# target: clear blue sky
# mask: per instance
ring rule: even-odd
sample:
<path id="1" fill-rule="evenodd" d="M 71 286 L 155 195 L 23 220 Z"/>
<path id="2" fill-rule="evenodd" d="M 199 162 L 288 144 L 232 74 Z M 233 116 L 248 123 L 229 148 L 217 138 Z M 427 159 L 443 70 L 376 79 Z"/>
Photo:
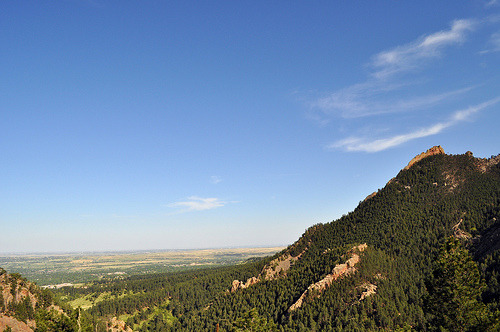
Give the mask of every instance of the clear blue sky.
<path id="1" fill-rule="evenodd" d="M 412 157 L 434 145 L 442 145 L 447 153 L 458 154 L 471 150 L 478 158 L 500 154 L 500 1 L 211 1 L 132 1 L 68 0 L 64 1 L 2 1 L 0 5 L 0 252 L 160 249 L 290 244 L 314 223 L 331 221 L 354 209 L 365 196 L 385 185 Z"/>

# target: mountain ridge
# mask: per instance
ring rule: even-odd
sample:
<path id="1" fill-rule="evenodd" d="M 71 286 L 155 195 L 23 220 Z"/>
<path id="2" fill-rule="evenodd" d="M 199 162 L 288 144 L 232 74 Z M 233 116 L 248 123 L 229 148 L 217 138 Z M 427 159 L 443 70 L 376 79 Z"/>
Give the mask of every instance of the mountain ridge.
<path id="1" fill-rule="evenodd" d="M 317 242 L 327 228 L 335 227 L 335 223 L 340 223 L 367 206 L 377 204 L 377 199 L 384 199 L 389 194 L 393 195 L 397 194 L 410 199 L 412 195 L 418 195 L 422 192 L 426 192 L 425 204 L 421 204 L 423 209 L 435 209 L 439 204 L 448 205 L 450 201 L 462 198 L 468 194 L 466 190 L 473 189 L 471 192 L 483 190 L 482 185 L 475 186 L 472 182 L 494 182 L 496 186 L 494 192 L 495 198 L 491 204 L 496 209 L 493 213 L 498 214 L 499 195 L 498 182 L 500 175 L 499 169 L 500 155 L 489 158 L 474 158 L 471 152 L 460 155 L 446 155 L 442 146 L 435 146 L 411 159 L 407 166 L 402 169 L 396 177 L 392 179 L 381 189 L 368 197 L 352 212 L 346 217 L 327 224 L 319 224 L 310 228 L 292 245 L 280 254 L 280 258 L 287 255 L 293 256 L 301 252 L 308 253 L 312 251 L 311 244 Z M 421 237 L 424 242 L 431 242 L 434 254 L 429 256 L 436 255 L 439 242 L 446 236 L 464 234 L 467 230 L 474 234 L 475 241 L 467 244 L 472 252 L 477 252 L 482 238 L 492 240 L 487 230 L 491 221 L 496 222 L 495 217 L 485 220 L 480 230 L 474 217 L 464 199 L 462 210 L 450 210 L 441 221 L 445 222 L 443 226 L 438 226 L 441 230 L 438 238 L 429 239 L 427 235 Z M 374 246 L 380 248 L 380 245 L 390 248 L 397 232 L 385 232 L 380 234 L 380 238 Z M 344 241 L 344 246 L 348 244 L 362 243 L 364 239 L 352 235 L 361 227 L 360 222 L 355 222 L 351 225 L 351 232 L 345 234 L 349 241 Z M 434 263 L 433 259 L 423 257 L 423 265 L 429 270 Z M 429 222 L 437 224 L 438 221 L 428 217 L 426 223 L 420 224 L 424 229 L 429 227 Z M 369 284 L 377 287 L 376 281 L 372 283 L 364 283 L 355 287 Z M 419 182 L 418 178 L 424 178 L 427 181 Z M 424 277 L 427 273 L 421 273 L 421 281 Z M 373 229 L 373 224 L 364 225 Z M 459 227 L 463 223 L 464 230 Z M 386 238 L 392 233 L 393 235 L 387 239 Z M 471 217 L 466 214 L 471 213 Z"/>
<path id="2" fill-rule="evenodd" d="M 403 168 L 405 170 L 409 169 L 412 165 L 420 161 L 425 158 L 435 155 L 444 155 L 446 154 L 443 148 L 439 145 L 438 146 L 434 146 L 429 149 L 425 152 L 423 152 L 420 154 L 416 156 L 409 161 L 408 165 Z"/>

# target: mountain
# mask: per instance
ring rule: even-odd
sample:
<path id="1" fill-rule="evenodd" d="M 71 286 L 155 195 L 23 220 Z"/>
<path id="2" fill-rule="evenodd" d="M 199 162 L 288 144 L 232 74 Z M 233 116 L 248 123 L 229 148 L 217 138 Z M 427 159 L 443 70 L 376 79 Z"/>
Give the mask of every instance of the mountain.
<path id="1" fill-rule="evenodd" d="M 476 159 L 470 151 L 460 155 L 446 155 L 442 147 L 434 147 L 414 158 L 381 189 L 362 200 L 354 211 L 329 223 L 313 225 L 292 245 L 272 257 L 254 260 L 237 266 L 172 273 L 136 276 L 111 281 L 103 280 L 94 282 L 82 288 L 64 288 L 57 291 L 57 296 L 69 299 L 106 297 L 81 314 L 87 318 L 89 330 L 104 331 L 112 325 L 116 330 L 155 331 L 432 331 L 499 331 L 500 326 L 500 156 Z"/>
<path id="2" fill-rule="evenodd" d="M 439 313 L 432 309 L 430 290 L 440 268 L 437 263 L 446 252 L 445 244 L 450 236 L 461 239 L 464 263 L 470 257 L 470 268 L 481 270 L 480 281 L 486 282 L 486 288 L 479 282 L 477 287 L 482 298 L 475 304 L 489 307 L 482 314 L 486 318 L 469 329 L 479 328 L 480 324 L 493 325 L 500 301 L 499 273 L 500 205 L 500 155 L 489 159 L 475 158 L 470 151 L 462 155 L 446 155 L 441 147 L 433 147 L 415 158 L 380 190 L 361 202 L 353 212 L 329 223 L 313 225 L 292 245 L 274 257 L 257 273 L 244 278 L 238 278 L 228 285 L 229 292 L 215 297 L 208 308 L 183 312 L 175 328 L 188 330 L 219 325 L 219 329 L 234 330 L 234 323 L 253 310 L 268 322 L 274 323 L 277 330 L 298 331 L 347 331 L 412 329 L 419 330 L 431 329 L 441 323 Z M 465 285 L 459 284 L 451 287 L 457 290 Z"/>

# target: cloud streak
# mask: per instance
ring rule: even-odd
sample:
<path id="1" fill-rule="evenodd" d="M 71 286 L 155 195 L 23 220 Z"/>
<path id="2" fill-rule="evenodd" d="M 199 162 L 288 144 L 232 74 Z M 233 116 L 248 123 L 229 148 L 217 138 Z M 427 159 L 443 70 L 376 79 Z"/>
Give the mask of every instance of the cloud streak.
<path id="1" fill-rule="evenodd" d="M 491 0 L 485 4 L 485 8 L 486 7 L 498 6 L 499 4 L 498 0 Z"/>
<path id="2" fill-rule="evenodd" d="M 480 52 L 480 54 L 484 54 L 491 53 L 500 52 L 500 32 L 496 32 L 491 35 L 490 38 L 489 42 L 488 42 L 490 47 L 487 49 Z"/>
<path id="3" fill-rule="evenodd" d="M 169 204 L 168 203 L 168 207 L 175 208 L 185 208 L 185 212 L 192 211 L 198 211 L 209 210 L 217 208 L 222 207 L 228 203 L 217 198 L 203 198 L 195 196 L 189 196 L 187 201 L 182 201 Z"/>
<path id="4" fill-rule="evenodd" d="M 373 75 L 378 79 L 386 79 L 393 75 L 415 69 L 420 65 L 423 60 L 440 56 L 444 48 L 448 46 L 462 43 L 465 39 L 466 33 L 474 28 L 475 22 L 472 20 L 463 19 L 461 20 L 455 20 L 452 24 L 449 30 L 440 31 L 420 38 L 415 42 L 394 48 L 390 50 L 382 52 L 374 56 L 372 66 L 377 69 Z"/>
<path id="5" fill-rule="evenodd" d="M 214 176 L 216 175 L 212 176 L 211 175 L 210 182 L 210 183 L 214 184 L 218 184 L 218 183 L 222 182 L 222 178 L 219 176 Z"/>
<path id="6" fill-rule="evenodd" d="M 371 82 L 369 83 L 357 84 L 334 93 L 327 97 L 317 100 L 312 106 L 322 109 L 326 115 L 337 114 L 344 118 L 357 118 L 377 115 L 411 111 L 434 106 L 439 104 L 451 98 L 456 97 L 469 91 L 475 87 L 468 87 L 437 94 L 433 94 L 404 99 L 389 98 L 389 100 L 381 98 L 388 92 L 402 89 L 401 85 L 394 84 L 390 85 L 382 85 L 377 82 Z"/>
<path id="7" fill-rule="evenodd" d="M 320 110 L 324 116 L 339 116 L 345 119 L 408 111 L 435 106 L 451 98 L 470 91 L 471 87 L 434 94 L 419 96 L 412 96 L 401 99 L 395 98 L 394 94 L 403 89 L 415 84 L 415 80 L 401 79 L 402 74 L 423 70 L 425 63 L 430 59 L 442 56 L 447 47 L 461 44 L 466 40 L 467 32 L 471 31 L 480 22 L 470 19 L 454 20 L 449 29 L 422 36 L 414 41 L 379 53 L 373 56 L 369 66 L 374 70 L 370 75 L 369 79 L 362 83 L 356 84 L 329 94 L 310 103 L 311 108 Z M 310 117 L 324 124 L 328 121 L 318 115 L 310 115 Z"/>
<path id="8" fill-rule="evenodd" d="M 468 108 L 464 110 L 456 111 L 447 121 L 434 124 L 425 128 L 423 128 L 404 134 L 397 135 L 390 137 L 381 139 L 371 140 L 368 138 L 352 137 L 341 140 L 331 144 L 327 147 L 330 149 L 341 149 L 352 152 L 357 151 L 372 152 L 379 152 L 402 144 L 412 140 L 438 134 L 446 129 L 456 125 L 461 122 L 468 120 L 472 115 L 488 107 L 500 102 L 500 96 L 477 105 Z"/>
<path id="9" fill-rule="evenodd" d="M 333 92 L 321 98 L 317 98 L 310 103 L 310 118 L 325 126 L 334 118 L 352 121 L 363 122 L 363 118 L 392 114 L 394 119 L 399 114 L 411 112 L 426 112 L 433 109 L 450 109 L 442 106 L 463 97 L 478 86 L 469 85 L 465 87 L 438 91 L 425 88 L 431 82 L 425 77 L 427 64 L 445 55 L 446 51 L 467 41 L 469 34 L 482 25 L 497 22 L 491 17 L 487 19 L 461 19 L 452 21 L 447 29 L 423 35 L 408 43 L 381 51 L 372 56 L 367 66 L 371 69 L 365 81 Z M 384 138 L 377 138 L 374 133 L 366 135 L 355 135 L 338 140 L 326 147 L 329 149 L 339 149 L 352 152 L 379 152 L 413 140 L 439 134 L 461 122 L 468 120 L 475 113 L 500 101 L 499 97 L 465 109 L 449 114 L 446 120 L 399 134 L 389 134 Z M 491 34 L 489 41 L 489 49 L 480 53 L 500 52 L 500 33 Z M 388 123 L 398 123 L 387 118 L 381 118 L 385 131 L 394 129 L 386 127 Z M 337 122 L 342 131 L 346 129 L 348 122 Z M 381 132 L 373 127 L 374 121 L 370 120 L 370 127 L 375 132 Z"/>

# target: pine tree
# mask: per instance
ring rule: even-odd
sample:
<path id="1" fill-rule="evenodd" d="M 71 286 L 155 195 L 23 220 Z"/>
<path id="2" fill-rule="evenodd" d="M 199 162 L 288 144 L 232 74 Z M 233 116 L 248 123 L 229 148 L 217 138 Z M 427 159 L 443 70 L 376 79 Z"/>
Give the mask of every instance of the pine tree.
<path id="1" fill-rule="evenodd" d="M 438 329 L 442 331 L 479 331 L 484 329 L 488 321 L 488 312 L 485 304 L 480 301 L 480 296 L 485 287 L 485 283 L 481 278 L 478 266 L 472 259 L 468 251 L 461 245 L 460 241 L 453 237 L 449 237 L 442 246 L 432 274 L 432 278 L 428 281 L 427 286 L 429 293 L 427 300 L 427 311 L 434 316 L 431 322 L 431 328 Z"/>
<path id="2" fill-rule="evenodd" d="M 234 324 L 234 332 L 245 331 L 277 331 L 277 327 L 272 321 L 268 321 L 265 317 L 260 316 L 258 312 L 254 307 L 246 313 L 244 313 L 242 317 L 238 318 Z"/>

